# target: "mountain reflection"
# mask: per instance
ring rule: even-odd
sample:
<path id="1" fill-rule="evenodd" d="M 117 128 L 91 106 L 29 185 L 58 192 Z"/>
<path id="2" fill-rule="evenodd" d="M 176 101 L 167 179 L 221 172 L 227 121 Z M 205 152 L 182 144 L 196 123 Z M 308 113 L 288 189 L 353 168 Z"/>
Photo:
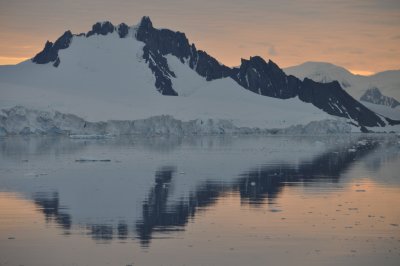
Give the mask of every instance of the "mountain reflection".
<path id="1" fill-rule="evenodd" d="M 359 145 L 354 149 L 349 152 L 347 149 L 333 152 L 328 152 L 318 157 L 309 163 L 300 166 L 286 165 L 281 165 L 273 167 L 267 166 L 262 166 L 251 170 L 241 174 L 239 179 L 230 184 L 224 184 L 212 182 L 207 182 L 198 187 L 195 192 L 192 192 L 188 198 L 178 201 L 167 209 L 166 205 L 168 201 L 169 186 L 174 172 L 170 169 L 156 172 L 156 186 L 150 191 L 148 199 L 143 204 L 143 220 L 139 221 L 136 226 L 137 233 L 143 246 L 149 245 L 153 232 L 179 230 L 178 226 L 182 227 L 186 225 L 190 217 L 194 217 L 196 212 L 215 203 L 217 199 L 227 192 L 239 192 L 242 201 L 246 201 L 250 204 L 262 204 L 267 200 L 272 203 L 286 185 L 306 184 L 312 182 L 337 182 L 342 172 L 349 168 L 356 158 L 360 158 L 365 156 L 378 147 L 379 143 L 375 141 L 371 141 L 366 144 Z"/>
<path id="2" fill-rule="evenodd" d="M 346 148 L 342 148 L 342 150 L 333 152 L 327 152 L 316 158 L 309 163 L 301 164 L 299 166 L 287 165 L 280 165 L 279 167 L 273 168 L 263 166 L 251 170 L 241 175 L 241 179 L 237 183 L 237 187 L 234 188 L 235 191 L 239 191 L 242 201 L 246 201 L 250 204 L 260 204 L 264 203 L 266 199 L 271 203 L 277 198 L 283 187 L 292 185 L 292 186 L 300 184 L 306 186 L 315 182 L 323 182 L 338 183 L 340 174 L 347 170 L 357 158 L 362 158 L 378 147 L 379 143 L 376 141 L 371 141 L 364 145 L 358 145 L 356 149 L 350 151 Z"/>
<path id="3" fill-rule="evenodd" d="M 71 216 L 63 211 L 64 208 L 61 207 L 59 203 L 59 196 L 57 192 L 49 193 L 42 192 L 38 192 L 33 195 L 34 202 L 38 207 L 38 209 L 44 213 L 47 222 L 54 221 L 58 224 L 64 229 L 69 230 L 71 227 Z"/>
<path id="4" fill-rule="evenodd" d="M 261 204 L 273 204 L 285 186 L 308 186 L 316 182 L 337 183 L 342 173 L 348 169 L 356 160 L 369 154 L 379 146 L 379 141 L 369 140 L 367 142 L 347 147 L 338 148 L 327 152 L 306 163 L 295 164 L 261 165 L 239 174 L 230 182 L 207 181 L 198 185 L 195 190 L 190 192 L 187 197 L 176 199 L 171 199 L 173 190 L 173 181 L 178 169 L 174 166 L 165 166 L 158 169 L 155 173 L 155 182 L 141 205 L 141 219 L 133 222 L 119 221 L 116 225 L 110 224 L 86 224 L 87 235 L 96 241 L 106 242 L 116 239 L 122 241 L 131 238 L 139 239 L 140 243 L 143 247 L 149 246 L 155 232 L 169 233 L 175 231 L 182 231 L 190 219 L 194 217 L 198 211 L 202 211 L 211 206 L 226 193 L 237 193 L 240 197 L 242 203 L 257 206 Z M 34 201 L 38 208 L 45 216 L 47 221 L 56 223 L 66 230 L 70 230 L 72 217 L 66 213 L 65 209 L 60 206 L 58 192 L 52 193 L 37 193 L 33 194 Z"/>

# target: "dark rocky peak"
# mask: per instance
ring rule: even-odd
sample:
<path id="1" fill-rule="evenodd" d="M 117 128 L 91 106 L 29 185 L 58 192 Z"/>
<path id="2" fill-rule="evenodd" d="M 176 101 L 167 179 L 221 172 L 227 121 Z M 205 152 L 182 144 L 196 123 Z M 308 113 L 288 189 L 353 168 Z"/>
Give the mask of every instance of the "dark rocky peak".
<path id="1" fill-rule="evenodd" d="M 143 58 L 148 62 L 151 69 L 156 77 L 156 81 L 155 85 L 160 92 L 165 95 L 177 95 L 173 88 L 170 78 L 175 76 L 168 66 L 165 56 L 170 54 L 178 58 L 182 63 L 186 63 L 200 75 L 204 77 L 208 80 L 211 80 L 230 76 L 231 69 L 217 62 L 217 60 L 210 56 L 205 52 L 197 50 L 194 44 L 190 44 L 185 34 L 181 32 L 164 29 L 155 29 L 149 17 L 143 17 L 137 28 L 136 35 L 136 39 L 145 43 Z"/>
<path id="2" fill-rule="evenodd" d="M 98 22 L 92 26 L 92 30 L 87 33 L 85 37 L 89 37 L 95 34 L 102 35 L 106 35 L 109 33 L 113 33 L 115 29 L 115 27 L 111 22 L 107 21 L 103 22 Z"/>
<path id="3" fill-rule="evenodd" d="M 153 25 L 151 20 L 150 17 L 146 16 L 143 16 L 140 23 L 139 24 L 139 28 L 146 29 L 153 29 Z"/>
<path id="4" fill-rule="evenodd" d="M 371 88 L 367 90 L 368 94 L 370 94 L 370 95 L 375 97 L 379 97 L 383 96 L 381 92 L 378 88 L 374 87 L 372 88 Z"/>
<path id="5" fill-rule="evenodd" d="M 68 30 L 60 37 L 56 40 L 54 44 L 54 48 L 59 49 L 64 49 L 68 48 L 71 42 L 73 35 L 71 32 L 71 31 Z"/>
<path id="6" fill-rule="evenodd" d="M 125 38 L 127 35 L 129 31 L 129 26 L 127 24 L 123 23 L 122 23 L 117 26 L 118 33 L 120 38 Z"/>
<path id="7" fill-rule="evenodd" d="M 394 98 L 383 95 L 379 89 L 375 87 L 369 89 L 361 96 L 360 100 L 362 101 L 380 105 L 389 106 L 387 107 L 395 108 L 400 105 L 400 102 L 398 101 Z"/>
<path id="8" fill-rule="evenodd" d="M 44 48 L 44 49 L 33 57 L 32 61 L 38 64 L 44 64 L 53 61 L 57 58 L 57 54 L 54 54 L 53 49 L 53 43 L 49 41 L 46 41 Z"/>
<path id="9" fill-rule="evenodd" d="M 161 92 L 164 95 L 178 95 L 172 87 L 171 77 L 175 77 L 175 74 L 170 70 L 165 56 L 170 54 L 178 58 L 182 63 L 186 63 L 199 74 L 209 80 L 230 76 L 230 68 L 222 65 L 215 59 L 210 56 L 205 52 L 197 50 L 194 44 L 190 44 L 185 34 L 181 32 L 164 29 L 155 29 L 149 17 L 143 17 L 137 29 L 136 34 L 136 39 L 145 43 L 143 57 L 148 63 L 150 68 L 155 75 L 156 79 L 155 83 L 157 90 Z"/>
<path id="10" fill-rule="evenodd" d="M 297 94 L 297 89 L 300 82 L 298 79 L 292 76 L 287 76 L 274 62 L 270 61 L 268 63 L 262 58 L 258 56 L 250 57 L 250 60 L 243 59 L 239 68 L 233 69 L 232 78 L 245 88 L 256 93 L 267 96 L 284 99 L 295 97 Z"/>
<path id="11" fill-rule="evenodd" d="M 140 23 L 136 33 L 136 38 L 140 41 L 144 42 L 148 47 L 151 51 L 155 52 L 159 51 L 160 54 L 163 55 L 171 54 L 177 57 L 183 62 L 183 58 L 189 58 L 191 54 L 191 47 L 187 38 L 185 34 L 178 31 L 176 32 L 166 29 L 155 29 L 149 17 L 143 17 Z"/>
<path id="12" fill-rule="evenodd" d="M 68 48 L 71 42 L 73 35 L 70 31 L 66 31 L 63 35 L 56 40 L 54 44 L 52 42 L 48 41 L 46 43 L 44 49 L 35 56 L 32 60 L 34 62 L 38 64 L 45 64 L 51 62 L 53 62 L 54 67 L 58 67 L 60 60 L 58 57 L 58 52 L 60 49 L 64 49 Z"/>

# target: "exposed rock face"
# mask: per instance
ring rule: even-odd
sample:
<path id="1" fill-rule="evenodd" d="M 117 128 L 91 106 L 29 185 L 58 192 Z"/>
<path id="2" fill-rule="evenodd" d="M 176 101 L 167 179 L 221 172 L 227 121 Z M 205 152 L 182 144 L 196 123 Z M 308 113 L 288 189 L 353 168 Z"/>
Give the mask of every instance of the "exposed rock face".
<path id="1" fill-rule="evenodd" d="M 109 33 L 113 33 L 115 29 L 114 25 L 110 22 L 106 21 L 107 22 L 98 22 L 92 26 L 92 30 L 90 31 L 86 34 L 86 37 L 89 37 L 95 34 L 102 35 L 106 35 Z"/>
<path id="2" fill-rule="evenodd" d="M 143 17 L 136 32 L 136 38 L 146 44 L 144 48 L 144 59 L 149 62 L 149 66 L 152 70 L 156 77 L 156 88 L 164 95 L 178 95 L 173 88 L 170 78 L 176 76 L 169 68 L 164 55 L 171 54 L 175 56 L 183 63 L 187 62 L 190 68 L 194 69 L 199 74 L 209 80 L 230 76 L 231 69 L 219 63 L 205 52 L 197 50 L 194 44 L 190 45 L 188 40 L 185 34 L 180 32 L 176 32 L 166 29 L 155 29 L 149 17 Z"/>
<path id="3" fill-rule="evenodd" d="M 123 23 L 121 23 L 118 27 L 118 29 L 117 27 L 118 33 L 120 38 L 124 38 L 128 35 L 129 31 L 129 26 L 127 24 Z"/>
<path id="4" fill-rule="evenodd" d="M 274 62 L 270 61 L 267 64 L 261 57 L 257 56 L 256 57 L 252 57 L 248 60 L 242 59 L 242 62 L 239 68 L 233 69 L 231 77 L 243 87 L 253 92 L 266 96 L 284 99 L 296 97 L 301 81 L 292 76 L 287 76 Z"/>
<path id="5" fill-rule="evenodd" d="M 306 78 L 302 83 L 299 89 L 298 96 L 303 101 L 312 103 L 312 104 L 330 114 L 341 117 L 350 118 L 355 121 L 357 121 L 360 125 L 369 127 L 378 126 L 385 126 L 384 120 L 373 112 L 360 103 L 348 94 L 345 90 L 341 88 L 340 84 L 336 81 L 329 83 L 318 83 Z"/>
<path id="6" fill-rule="evenodd" d="M 164 95 L 177 96 L 177 92 L 172 87 L 171 77 L 176 77 L 174 72 L 170 70 L 166 59 L 163 55 L 170 53 L 175 52 L 174 56 L 178 52 L 185 53 L 184 46 L 179 50 L 179 46 L 185 39 L 184 34 L 177 32 L 173 32 L 169 30 L 158 30 L 153 28 L 152 23 L 148 17 L 143 17 L 136 33 L 136 38 L 146 44 L 143 49 L 143 57 L 149 65 L 150 68 L 154 74 L 156 79 L 155 86 L 160 93 Z"/>
<path id="7" fill-rule="evenodd" d="M 73 36 L 71 32 L 70 31 L 66 31 L 62 36 L 58 38 L 54 44 L 52 42 L 48 41 L 46 43 L 44 49 L 33 58 L 32 61 L 38 64 L 45 64 L 51 62 L 53 62 L 54 67 L 58 67 L 60 60 L 58 56 L 58 53 L 60 49 L 64 49 L 68 48 L 71 42 Z"/>
<path id="8" fill-rule="evenodd" d="M 378 88 L 370 88 L 361 96 L 360 100 L 363 101 L 375 104 L 387 106 L 393 108 L 395 108 L 400 105 L 400 101 L 399 103 L 396 99 L 383 95 Z"/>

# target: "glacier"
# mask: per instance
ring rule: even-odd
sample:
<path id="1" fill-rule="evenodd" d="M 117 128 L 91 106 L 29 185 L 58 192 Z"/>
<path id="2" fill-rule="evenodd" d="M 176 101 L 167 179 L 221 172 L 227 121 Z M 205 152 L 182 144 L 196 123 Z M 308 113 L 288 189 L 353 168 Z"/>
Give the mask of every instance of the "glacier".
<path id="1" fill-rule="evenodd" d="M 146 136 L 169 135 L 181 136 L 188 135 L 206 135 L 229 134 L 272 134 L 299 135 L 312 135 L 329 134 L 350 133 L 353 127 L 343 119 L 313 121 L 305 125 L 293 125 L 286 128 L 280 128 L 270 129 L 254 127 L 239 127 L 234 125 L 232 121 L 220 119 L 198 119 L 186 121 L 179 120 L 169 115 L 154 116 L 145 119 L 131 120 L 113 120 L 94 122 L 87 121 L 80 117 L 73 114 L 67 114 L 56 111 L 44 111 L 35 109 L 31 109 L 21 106 L 17 106 L 7 109 L 1 109 L 0 114 L 0 136 L 17 135 L 66 135 L 76 139 L 100 139 L 109 138 L 113 136 L 128 135 L 142 135 Z"/>

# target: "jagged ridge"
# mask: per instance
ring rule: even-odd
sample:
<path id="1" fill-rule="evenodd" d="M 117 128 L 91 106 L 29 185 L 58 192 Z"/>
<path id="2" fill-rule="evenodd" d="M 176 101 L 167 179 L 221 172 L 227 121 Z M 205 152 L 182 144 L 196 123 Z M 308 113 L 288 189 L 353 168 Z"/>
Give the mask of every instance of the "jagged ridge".
<path id="1" fill-rule="evenodd" d="M 396 125 L 397 121 L 388 119 L 384 120 L 354 99 L 347 92 L 343 90 L 338 82 L 333 82 L 324 84 L 315 82 L 309 79 L 302 81 L 293 76 L 288 76 L 272 61 L 267 62 L 259 56 L 252 57 L 248 60 L 243 59 L 240 68 L 231 68 L 220 63 L 214 58 L 203 51 L 197 49 L 194 44 L 190 44 L 185 34 L 180 32 L 176 32 L 166 29 L 155 29 L 149 17 L 143 17 L 141 21 L 135 30 L 135 36 L 137 40 L 142 41 L 145 45 L 143 49 L 143 57 L 156 78 L 155 86 L 160 93 L 164 95 L 177 96 L 178 94 L 173 87 L 171 79 L 176 77 L 175 73 L 169 68 L 166 55 L 171 54 L 178 58 L 181 62 L 186 64 L 204 78 L 209 81 L 222 78 L 230 77 L 244 88 L 260 95 L 283 99 L 298 97 L 306 103 L 310 103 L 332 115 L 351 119 L 363 127 L 385 126 L 387 123 Z M 70 45 L 73 35 L 68 31 L 53 44 L 47 41 L 45 48 L 31 60 L 36 63 L 43 64 L 50 62 L 56 67 L 61 63 L 57 53 L 61 49 L 66 49 Z M 85 36 L 89 37 L 95 34 L 105 35 L 117 31 L 120 38 L 125 38 L 129 31 L 129 27 L 123 23 L 116 27 L 110 22 L 95 23 Z"/>

